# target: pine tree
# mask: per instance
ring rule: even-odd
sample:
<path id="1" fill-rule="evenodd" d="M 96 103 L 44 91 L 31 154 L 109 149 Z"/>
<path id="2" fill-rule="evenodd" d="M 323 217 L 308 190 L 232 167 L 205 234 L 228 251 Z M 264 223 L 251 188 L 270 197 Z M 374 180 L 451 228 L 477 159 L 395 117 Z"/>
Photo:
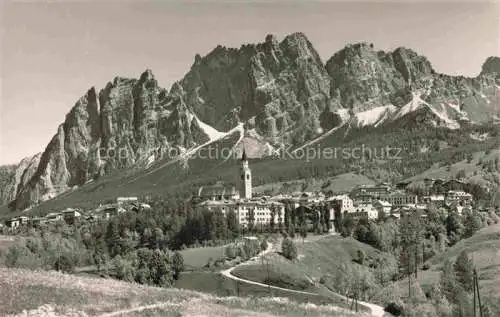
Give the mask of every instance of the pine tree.
<path id="1" fill-rule="evenodd" d="M 449 260 L 445 262 L 442 271 L 440 281 L 441 290 L 446 299 L 452 303 L 456 303 L 457 299 L 457 295 L 460 288 L 457 282 L 457 278 L 455 272 L 454 266 L 452 261 Z"/>
<path id="2" fill-rule="evenodd" d="M 172 268 L 174 272 L 173 277 L 176 280 L 178 280 L 181 272 L 183 271 L 185 267 L 184 264 L 184 260 L 182 254 L 178 251 L 176 251 L 173 256 L 172 261 Z"/>
<path id="3" fill-rule="evenodd" d="M 473 290 L 474 285 L 473 282 L 473 273 L 474 267 L 472 261 L 468 257 L 467 253 L 464 251 L 462 251 L 457 258 L 454 267 L 455 273 L 459 284 L 466 292 L 471 293 Z"/>

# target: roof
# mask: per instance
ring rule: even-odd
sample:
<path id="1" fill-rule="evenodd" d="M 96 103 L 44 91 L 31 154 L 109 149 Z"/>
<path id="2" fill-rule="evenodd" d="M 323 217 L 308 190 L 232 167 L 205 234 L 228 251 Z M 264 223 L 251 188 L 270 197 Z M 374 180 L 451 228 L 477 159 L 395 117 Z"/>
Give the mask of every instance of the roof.
<path id="1" fill-rule="evenodd" d="M 378 200 L 377 203 L 383 206 L 390 207 L 393 205 L 388 202 L 383 200 Z"/>
<path id="2" fill-rule="evenodd" d="M 201 186 L 198 191 L 198 196 L 202 197 L 205 196 L 216 196 L 235 195 L 237 192 L 235 186 L 231 184 L 226 184 L 219 182 L 217 184 L 205 186 Z"/>

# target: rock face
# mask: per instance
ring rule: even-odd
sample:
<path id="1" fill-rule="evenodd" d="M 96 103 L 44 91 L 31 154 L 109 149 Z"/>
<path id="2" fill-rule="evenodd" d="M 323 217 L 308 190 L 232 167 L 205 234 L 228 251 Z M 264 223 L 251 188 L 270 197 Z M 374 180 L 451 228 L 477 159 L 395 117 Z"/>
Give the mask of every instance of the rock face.
<path id="1" fill-rule="evenodd" d="M 39 163 L 41 155 L 41 152 L 32 157 L 28 157 L 21 160 L 19 164 L 13 165 L 0 166 L 0 201 L 3 203 L 9 202 L 15 199 L 20 189 L 24 188 L 24 187 L 35 173 Z"/>
<path id="2" fill-rule="evenodd" d="M 187 150 L 212 140 L 240 124 L 244 124 L 249 140 L 256 152 L 266 156 L 279 146 L 288 145 L 298 147 L 340 125 L 352 127 L 398 125 L 416 127 L 427 124 L 456 129 L 464 122 L 479 123 L 489 121 L 499 115 L 500 95 L 498 79 L 500 58 L 491 57 L 484 64 L 481 74 L 475 78 L 437 74 L 428 60 L 409 49 L 399 48 L 391 52 L 376 51 L 371 44 L 361 43 L 347 46 L 335 54 L 324 64 L 308 39 L 301 33 L 294 33 L 280 41 L 269 34 L 262 43 L 242 45 L 239 49 L 218 46 L 205 56 L 196 55 L 192 66 L 184 77 L 172 85 L 170 91 L 159 87 L 151 71 L 147 70 L 137 79 L 117 77 L 100 91 L 92 88 L 77 101 L 42 154 L 15 167 L 3 168 L 5 179 L 1 198 L 3 203 L 11 201 L 11 208 L 23 209 L 54 196 L 99 176 L 117 170 L 143 167 L 158 159 L 169 149 Z"/>
<path id="3" fill-rule="evenodd" d="M 189 148 L 207 141 L 208 137 L 200 127 L 182 100 L 174 95 L 168 95 L 164 89 L 159 88 L 151 71 L 147 70 L 137 79 L 116 78 L 98 93 L 93 87 L 79 100 L 67 115 L 64 123 L 59 126 L 57 132 L 50 142 L 41 156 L 35 172 L 27 182 L 21 184 L 11 205 L 14 209 L 23 209 L 44 200 L 52 198 L 74 186 L 81 185 L 98 176 L 118 169 L 141 165 L 152 158 L 160 157 L 161 153 L 172 147 Z"/>
<path id="4" fill-rule="evenodd" d="M 203 58 L 197 56 L 191 69 L 180 83 L 183 88 L 182 98 L 196 114 L 206 122 L 217 129 L 226 131 L 240 122 L 245 122 L 248 129 L 255 129 L 257 133 L 274 143 L 301 143 L 315 135 L 320 126 L 319 115 L 330 107 L 330 79 L 318 54 L 303 33 L 293 33 L 280 42 L 272 35 L 267 36 L 264 43 L 256 45 L 245 45 L 238 49 L 226 48 L 219 46 Z"/>

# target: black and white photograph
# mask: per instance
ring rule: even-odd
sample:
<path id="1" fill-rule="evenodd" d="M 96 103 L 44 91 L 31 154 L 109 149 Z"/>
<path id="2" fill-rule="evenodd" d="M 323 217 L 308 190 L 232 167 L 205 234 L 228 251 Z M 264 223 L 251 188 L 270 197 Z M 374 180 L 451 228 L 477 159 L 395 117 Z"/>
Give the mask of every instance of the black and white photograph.
<path id="1" fill-rule="evenodd" d="M 0 317 L 478 317 L 500 317 L 500 0 L 0 0 Z"/>

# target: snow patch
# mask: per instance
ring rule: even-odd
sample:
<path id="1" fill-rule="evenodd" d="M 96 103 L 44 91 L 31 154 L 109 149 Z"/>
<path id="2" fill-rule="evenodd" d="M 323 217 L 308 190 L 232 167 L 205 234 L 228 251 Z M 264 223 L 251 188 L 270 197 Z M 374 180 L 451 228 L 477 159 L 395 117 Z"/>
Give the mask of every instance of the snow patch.
<path id="1" fill-rule="evenodd" d="M 349 110 L 344 108 L 340 109 L 339 109 L 334 112 L 336 114 L 341 118 L 342 122 L 346 122 L 350 117 Z"/>
<path id="2" fill-rule="evenodd" d="M 226 135 L 226 133 L 221 132 L 217 130 L 216 129 L 200 120 L 195 114 L 194 116 L 195 120 L 197 120 L 198 125 L 209 138 L 212 142 L 212 140 L 216 140 Z"/>
<path id="3" fill-rule="evenodd" d="M 460 128 L 460 124 L 456 121 L 450 118 L 445 111 L 440 111 L 436 109 L 431 105 L 426 102 L 421 98 L 421 94 L 417 92 L 412 92 L 413 97 L 411 101 L 407 104 L 399 109 L 393 119 L 394 120 L 398 119 L 408 114 L 424 107 L 427 107 L 438 119 L 442 121 L 447 128 L 452 129 L 456 129 Z M 437 122 L 431 122 L 435 125 L 437 125 Z"/>
<path id="4" fill-rule="evenodd" d="M 377 126 L 384 121 L 397 110 L 395 106 L 391 105 L 381 106 L 365 111 L 354 114 L 354 120 L 358 127 L 369 126 Z"/>

